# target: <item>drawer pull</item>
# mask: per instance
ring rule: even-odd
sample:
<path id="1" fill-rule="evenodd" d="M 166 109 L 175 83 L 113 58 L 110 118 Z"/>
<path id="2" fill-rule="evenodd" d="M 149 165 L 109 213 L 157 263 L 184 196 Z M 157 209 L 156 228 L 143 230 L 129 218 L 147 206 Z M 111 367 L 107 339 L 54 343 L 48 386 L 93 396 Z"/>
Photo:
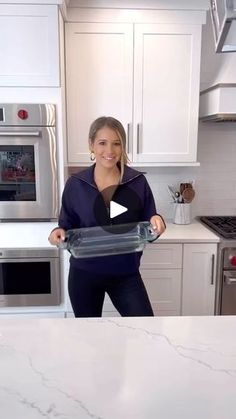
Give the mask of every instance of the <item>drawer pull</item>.
<path id="1" fill-rule="evenodd" d="M 211 270 L 211 285 L 214 285 L 214 270 L 215 260 L 215 256 L 213 253 L 211 259 L 212 259 Z"/>

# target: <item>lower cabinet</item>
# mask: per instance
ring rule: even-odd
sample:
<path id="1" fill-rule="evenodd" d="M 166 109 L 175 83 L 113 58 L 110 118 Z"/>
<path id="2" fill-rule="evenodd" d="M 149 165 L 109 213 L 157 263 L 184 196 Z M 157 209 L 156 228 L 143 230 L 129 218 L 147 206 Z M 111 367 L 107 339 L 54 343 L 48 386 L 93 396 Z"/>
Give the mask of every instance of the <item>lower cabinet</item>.
<path id="1" fill-rule="evenodd" d="M 147 270 L 142 269 L 141 272 L 151 303 L 155 315 L 161 316 L 176 315 L 180 315 L 181 311 L 181 289 L 182 269 L 169 269 L 163 270 L 159 269 L 151 270 L 145 269 Z"/>
<path id="2" fill-rule="evenodd" d="M 182 244 L 162 244 L 157 242 L 154 243 L 147 246 L 144 253 L 140 270 L 153 308 L 154 314 L 160 316 L 177 315 L 181 315 L 181 292 L 182 270 Z"/>
<path id="3" fill-rule="evenodd" d="M 157 241 L 147 245 L 144 251 L 141 264 L 140 271 L 149 296 L 155 316 L 185 315 L 214 315 L 217 251 L 217 243 L 161 243 Z M 119 314 L 111 302 L 107 294 L 104 301 L 103 314 L 104 317 L 117 317 Z M 68 292 L 66 297 L 66 317 L 73 317 L 72 308 L 69 301 Z M 66 270 L 66 283 L 67 277 L 68 266 Z"/>
<path id="4" fill-rule="evenodd" d="M 185 244 L 183 247 L 183 283 L 182 306 L 182 315 L 213 315 L 214 313 L 216 284 L 217 248 L 217 243 L 205 243 L 203 244 Z"/>
<path id="5" fill-rule="evenodd" d="M 163 244 L 156 243 L 148 244 L 144 251 L 140 271 L 150 299 L 153 310 L 155 315 L 181 315 L 181 291 L 182 269 L 182 244 Z M 103 316 L 119 316 L 107 295 L 104 304 Z"/>

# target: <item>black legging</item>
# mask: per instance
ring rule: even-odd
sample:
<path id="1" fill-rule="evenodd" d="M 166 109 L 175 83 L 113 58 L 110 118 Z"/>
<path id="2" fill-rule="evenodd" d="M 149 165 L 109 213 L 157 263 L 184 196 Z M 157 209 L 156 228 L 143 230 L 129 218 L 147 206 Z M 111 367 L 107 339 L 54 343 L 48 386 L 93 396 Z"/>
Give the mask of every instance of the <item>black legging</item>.
<path id="1" fill-rule="evenodd" d="M 113 275 L 103 275 L 85 271 L 70 266 L 68 287 L 69 291 L 69 294 L 75 317 L 101 317 L 105 293 L 106 291 L 113 304 L 121 316 L 153 316 L 153 312 L 146 289 L 143 283 L 140 273 L 136 272 L 131 274 L 119 276 Z"/>

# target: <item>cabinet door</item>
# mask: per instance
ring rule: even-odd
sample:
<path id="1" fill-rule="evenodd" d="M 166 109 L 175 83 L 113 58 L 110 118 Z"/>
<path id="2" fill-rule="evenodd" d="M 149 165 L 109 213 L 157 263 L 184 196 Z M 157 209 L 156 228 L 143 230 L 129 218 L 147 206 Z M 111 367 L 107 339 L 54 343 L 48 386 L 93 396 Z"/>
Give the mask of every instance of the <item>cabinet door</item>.
<path id="1" fill-rule="evenodd" d="M 6 5 L 0 5 L 0 37 L 1 41 L 0 52 L 0 86 L 16 86 L 21 87 L 26 86 L 59 86 L 59 52 L 58 29 L 58 11 L 57 6 L 45 5 Z"/>
<path id="2" fill-rule="evenodd" d="M 216 272 L 216 266 L 217 244 L 184 244 L 183 269 L 183 285 L 182 308 L 182 315 L 213 315 L 214 313 L 215 294 Z"/>
<path id="3" fill-rule="evenodd" d="M 148 162 L 152 163 L 159 162 L 196 162 L 198 118 L 200 59 L 201 33 L 201 25 L 153 24 L 135 24 L 135 34 L 134 43 L 135 47 L 134 62 L 134 113 L 133 136 L 133 162 Z"/>
<path id="4" fill-rule="evenodd" d="M 182 269 L 142 269 L 140 270 L 154 313 L 154 315 L 158 316 L 181 315 L 181 287 Z M 114 307 L 111 302 L 108 296 L 106 295 L 104 303 L 103 316 L 117 317 L 119 314 Z"/>
<path id="5" fill-rule="evenodd" d="M 160 243 L 156 242 L 151 244 L 148 244 L 144 251 L 141 266 L 141 272 L 151 303 L 155 315 L 180 315 L 181 311 L 181 291 L 182 269 L 182 244 Z"/>
<path id="6" fill-rule="evenodd" d="M 90 123 L 99 116 L 112 116 L 120 120 L 123 124 L 129 138 L 132 115 L 132 82 L 133 60 L 133 24 L 83 23 L 66 23 L 66 67 L 67 101 L 68 139 L 68 163 L 89 163 L 88 134 Z M 131 145 L 128 138 L 127 150 L 131 152 Z"/>
<path id="7" fill-rule="evenodd" d="M 165 316 L 172 315 L 181 315 L 181 281 L 182 273 L 181 269 L 165 270 L 141 269 L 141 274 L 150 299 L 153 310 L 155 315 L 161 315 Z"/>
<path id="8" fill-rule="evenodd" d="M 141 262 L 142 269 L 182 269 L 182 244 L 164 243 L 159 243 L 158 240 L 156 242 L 148 244 L 144 250 Z"/>

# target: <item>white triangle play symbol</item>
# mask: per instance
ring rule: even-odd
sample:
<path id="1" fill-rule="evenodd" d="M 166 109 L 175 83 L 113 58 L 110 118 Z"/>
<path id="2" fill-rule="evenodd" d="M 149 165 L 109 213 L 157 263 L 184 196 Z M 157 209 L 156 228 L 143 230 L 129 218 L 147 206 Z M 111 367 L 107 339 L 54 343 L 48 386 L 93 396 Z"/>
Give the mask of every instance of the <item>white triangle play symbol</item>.
<path id="1" fill-rule="evenodd" d="M 110 201 L 110 218 L 113 218 L 127 211 L 129 210 L 125 207 L 113 201 Z"/>

